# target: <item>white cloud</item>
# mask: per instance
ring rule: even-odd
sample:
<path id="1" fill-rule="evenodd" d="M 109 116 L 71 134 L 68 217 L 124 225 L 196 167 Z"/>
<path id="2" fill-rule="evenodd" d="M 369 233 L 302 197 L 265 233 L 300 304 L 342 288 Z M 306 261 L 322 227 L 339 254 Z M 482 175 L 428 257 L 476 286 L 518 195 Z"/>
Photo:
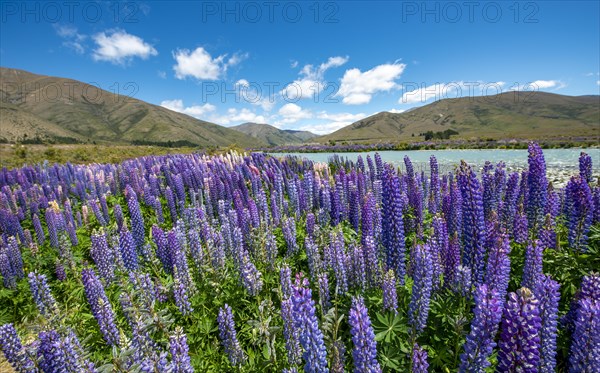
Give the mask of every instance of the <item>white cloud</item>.
<path id="1" fill-rule="evenodd" d="M 303 109 L 298 105 L 293 103 L 289 103 L 282 106 L 278 111 L 279 115 L 282 119 L 275 122 L 276 125 L 296 123 L 298 120 L 312 118 L 312 113 L 308 110 Z"/>
<path id="2" fill-rule="evenodd" d="M 320 119 L 324 119 L 331 120 L 335 122 L 348 122 L 352 123 L 366 117 L 367 116 L 363 113 L 354 114 L 350 113 L 332 113 L 332 114 L 322 111 L 316 116 Z"/>
<path id="3" fill-rule="evenodd" d="M 337 56 L 331 57 L 325 62 L 316 67 L 310 64 L 304 66 L 299 73 L 300 77 L 288 85 L 279 93 L 288 100 L 293 100 L 311 98 L 322 91 L 326 84 L 324 81 L 324 74 L 328 69 L 338 67 L 343 65 L 348 62 L 348 57 Z M 297 66 L 297 61 L 291 64 L 293 68 Z"/>
<path id="4" fill-rule="evenodd" d="M 600 87 L 600 80 L 598 80 L 596 81 L 597 85 L 599 85 Z"/>
<path id="5" fill-rule="evenodd" d="M 228 58 L 226 54 L 213 58 L 203 47 L 199 47 L 194 50 L 182 49 L 176 51 L 172 54 L 177 63 L 173 67 L 177 79 L 184 79 L 189 76 L 193 77 L 200 80 L 217 80 L 226 72 L 228 68 L 240 63 L 243 59 L 247 58 L 248 54 L 235 54 Z"/>
<path id="6" fill-rule="evenodd" d="M 84 42 L 87 38 L 87 36 L 79 33 L 77 28 L 73 26 L 69 25 L 61 25 L 55 24 L 54 28 L 58 36 L 59 36 L 64 40 L 62 44 L 64 46 L 74 50 L 78 54 L 85 54 L 85 49 Z"/>
<path id="7" fill-rule="evenodd" d="M 97 46 L 93 53 L 93 59 L 97 61 L 107 61 L 116 64 L 123 64 L 131 61 L 135 56 L 145 60 L 151 56 L 156 56 L 158 53 L 156 49 L 139 37 L 134 35 L 129 34 L 121 30 L 111 30 L 95 34 L 93 38 Z"/>
<path id="8" fill-rule="evenodd" d="M 298 61 L 294 60 L 292 62 L 291 60 L 290 67 L 293 69 L 297 67 L 299 63 Z"/>
<path id="9" fill-rule="evenodd" d="M 517 84 L 514 86 L 510 87 L 510 90 L 529 91 L 552 90 L 556 91 L 566 87 L 565 83 L 559 80 L 534 80 L 536 81 L 527 82 L 523 84 Z"/>
<path id="10" fill-rule="evenodd" d="M 166 73 L 165 71 L 159 70 L 158 72 L 157 70 L 157 74 L 161 79 L 165 79 L 167 78 Z"/>
<path id="11" fill-rule="evenodd" d="M 370 70 L 363 72 L 356 68 L 347 70 L 342 78 L 340 88 L 336 96 L 343 96 L 342 103 L 349 105 L 356 105 L 369 103 L 374 94 L 381 91 L 388 91 L 397 87 L 395 80 L 399 78 L 406 66 L 405 64 L 385 64 L 377 66 Z"/>
<path id="12" fill-rule="evenodd" d="M 301 126 L 297 129 L 304 131 L 309 131 L 316 134 L 321 135 L 328 134 L 347 126 L 354 122 L 327 122 L 329 123 L 317 124 L 313 124 L 309 125 Z"/>
<path id="13" fill-rule="evenodd" d="M 493 95 L 502 93 L 506 83 L 501 81 L 494 82 L 472 81 L 470 82 L 460 81 L 455 82 L 441 83 L 437 83 L 425 86 L 424 84 L 407 83 L 403 84 L 403 93 L 397 103 L 404 104 L 409 104 L 424 103 L 430 101 L 434 101 L 442 99 L 464 97 L 472 97 L 484 95 Z"/>
<path id="14" fill-rule="evenodd" d="M 263 115 L 259 115 L 250 110 L 246 108 L 243 108 L 240 110 L 233 108 L 229 108 L 226 114 L 222 115 L 216 114 L 208 117 L 208 120 L 215 123 L 223 125 L 232 125 L 239 124 L 247 122 L 262 123 L 268 123 L 268 121 Z"/>
<path id="15" fill-rule="evenodd" d="M 161 106 L 174 111 L 189 115 L 198 119 L 208 120 L 206 118 L 207 114 L 214 112 L 216 108 L 215 106 L 209 103 L 202 105 L 194 105 L 189 107 L 185 107 L 181 99 L 177 99 L 173 100 L 166 100 L 161 102 L 160 105 Z"/>
<path id="16" fill-rule="evenodd" d="M 249 87 L 250 83 L 245 79 L 239 79 L 234 85 L 237 87 L 235 88 L 241 89 L 242 87 L 246 88 Z"/>
<path id="17" fill-rule="evenodd" d="M 405 109 L 392 109 L 387 112 L 394 113 L 402 113 L 406 111 Z"/>

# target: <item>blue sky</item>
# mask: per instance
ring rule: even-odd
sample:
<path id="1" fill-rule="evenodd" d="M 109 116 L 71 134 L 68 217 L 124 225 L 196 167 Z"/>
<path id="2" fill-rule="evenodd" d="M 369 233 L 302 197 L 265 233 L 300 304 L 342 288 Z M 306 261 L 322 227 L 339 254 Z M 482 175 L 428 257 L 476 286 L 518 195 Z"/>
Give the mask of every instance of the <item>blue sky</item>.
<path id="1" fill-rule="evenodd" d="M 72 78 L 223 125 L 230 126 L 248 121 L 269 123 L 281 128 L 311 130 L 318 133 L 327 133 L 380 111 L 401 111 L 442 98 L 491 94 L 513 90 L 537 90 L 570 95 L 600 94 L 600 7 L 598 1 L 462 2 L 383 1 L 309 2 L 259 1 L 241 2 L 88 2 L 78 1 L 20 2 L 2 1 L 0 65 L 46 75 Z"/>

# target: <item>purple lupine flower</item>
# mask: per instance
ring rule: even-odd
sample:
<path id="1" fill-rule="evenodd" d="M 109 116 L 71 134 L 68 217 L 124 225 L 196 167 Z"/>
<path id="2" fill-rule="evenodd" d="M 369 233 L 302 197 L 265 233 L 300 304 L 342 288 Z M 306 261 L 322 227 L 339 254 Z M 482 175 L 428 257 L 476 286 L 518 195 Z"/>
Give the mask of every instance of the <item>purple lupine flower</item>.
<path id="1" fill-rule="evenodd" d="M 152 238 L 157 247 L 156 251 L 156 255 L 162 263 L 164 270 L 168 273 L 172 273 L 172 268 L 173 266 L 172 261 L 168 247 L 168 243 L 163 230 L 156 225 L 152 225 Z"/>
<path id="2" fill-rule="evenodd" d="M 381 368 L 377 360 L 377 353 L 375 336 L 368 313 L 368 311 L 364 304 L 363 297 L 355 297 L 352 301 L 348 319 L 350 325 L 353 345 L 354 345 L 352 353 L 355 373 L 370 373 L 381 372 Z"/>
<path id="3" fill-rule="evenodd" d="M 124 219 L 121 205 L 118 203 L 116 204 L 115 204 L 113 212 L 117 223 L 117 227 L 120 232 L 123 226 Z"/>
<path id="4" fill-rule="evenodd" d="M 483 283 L 476 288 L 474 296 L 475 300 L 474 317 L 471 324 L 471 329 L 466 339 L 464 346 L 464 352 L 461 356 L 460 372 L 472 372 L 483 373 L 490 363 L 487 359 L 492 353 L 496 345 L 494 339 L 498 329 L 498 325 L 502 316 L 503 303 L 497 290 L 490 288 Z"/>
<path id="5" fill-rule="evenodd" d="M 457 272 L 461 262 L 460 253 L 461 253 L 460 240 L 456 232 L 448 244 L 446 253 L 442 253 L 442 260 L 444 268 L 444 285 L 451 286 L 457 282 Z"/>
<path id="6" fill-rule="evenodd" d="M 291 218 L 287 218 L 283 221 L 282 230 L 283 234 L 287 247 L 287 256 L 293 256 L 298 250 L 298 246 L 296 238 L 296 230 L 295 219 Z"/>
<path id="7" fill-rule="evenodd" d="M 429 246 L 431 251 L 432 266 L 433 274 L 433 287 L 434 291 L 439 288 L 441 275 L 445 272 L 445 267 L 446 257 L 448 253 L 449 245 L 449 239 L 447 231 L 447 226 L 445 220 L 439 216 L 435 216 L 432 221 L 433 231 Z"/>
<path id="8" fill-rule="evenodd" d="M 405 243 L 403 217 L 403 204 L 400 189 L 400 184 L 398 178 L 390 166 L 386 165 L 383 176 L 382 216 L 382 243 L 386 253 L 386 260 L 388 267 L 394 270 L 398 281 L 400 285 L 404 285 L 404 277 L 406 273 L 405 256 Z"/>
<path id="9" fill-rule="evenodd" d="M 414 282 L 408 312 L 409 323 L 413 329 L 418 333 L 422 332 L 426 327 L 429 310 L 429 306 L 432 289 L 433 266 L 429 247 L 428 245 L 416 245 L 413 249 L 410 257 L 414 257 L 413 278 Z"/>
<path id="10" fill-rule="evenodd" d="M 365 262 L 366 272 L 368 282 L 369 286 L 373 287 L 377 286 L 380 282 L 381 274 L 378 257 L 377 248 L 374 237 L 368 236 L 363 239 L 363 250 Z"/>
<path id="11" fill-rule="evenodd" d="M 527 243 L 529 233 L 528 230 L 528 221 L 522 203 L 518 209 L 513 226 L 514 227 L 513 232 L 514 239 L 516 243 L 523 244 Z"/>
<path id="12" fill-rule="evenodd" d="M 57 216 L 55 213 L 53 208 L 48 208 L 45 213 L 47 228 L 48 226 L 48 232 L 51 246 L 54 248 L 59 248 L 58 238 L 59 222 L 57 222 Z"/>
<path id="13" fill-rule="evenodd" d="M 349 277 L 353 286 L 363 290 L 366 288 L 367 282 L 365 263 L 365 259 L 363 251 L 361 246 L 353 242 L 349 245 L 349 257 L 351 264 L 352 269 L 351 274 Z"/>
<path id="14" fill-rule="evenodd" d="M 348 202 L 349 204 L 349 221 L 354 230 L 357 232 L 359 231 L 360 223 L 360 200 L 358 190 L 356 186 L 351 182 L 350 187 L 349 185 L 350 194 Z"/>
<path id="15" fill-rule="evenodd" d="M 297 277 L 292 297 L 294 318 L 296 327 L 300 332 L 300 342 L 303 349 L 303 358 L 305 362 L 304 371 L 308 373 L 323 373 L 328 372 L 327 363 L 327 354 L 324 342 L 323 334 L 319 327 L 315 311 L 315 304 L 312 298 L 312 294 L 311 289 L 307 287 L 308 283 L 307 279 L 302 279 L 300 274 Z"/>
<path id="16" fill-rule="evenodd" d="M 11 289 L 16 289 L 16 277 L 9 259 L 6 253 L 0 253 L 0 274 L 2 274 L 4 287 Z"/>
<path id="17" fill-rule="evenodd" d="M 301 353 L 301 348 L 299 338 L 299 331 L 296 327 L 293 314 L 293 304 L 291 298 L 286 298 L 281 303 L 281 314 L 283 322 L 283 331 L 285 340 L 285 344 L 289 365 L 295 365 L 300 363 Z"/>
<path id="18" fill-rule="evenodd" d="M 313 280 L 317 275 L 317 274 L 321 272 L 322 268 L 322 263 L 320 254 L 319 249 L 317 246 L 308 235 L 305 239 L 305 249 L 307 257 L 308 264 L 310 276 Z"/>
<path id="19" fill-rule="evenodd" d="M 45 240 L 45 234 L 40 220 L 37 214 L 33 214 L 32 218 L 32 222 L 36 236 L 37 242 L 39 246 L 42 246 Z"/>
<path id="20" fill-rule="evenodd" d="M 21 251 L 20 251 L 18 242 L 14 236 L 10 236 L 7 240 L 4 252 L 6 254 L 12 268 L 14 275 L 18 280 L 24 277 L 23 263 Z"/>
<path id="21" fill-rule="evenodd" d="M 337 294 L 344 294 L 348 289 L 348 273 L 347 269 L 348 259 L 345 250 L 344 238 L 342 231 L 336 232 L 331 232 L 330 247 L 331 259 L 336 281 Z"/>
<path id="22" fill-rule="evenodd" d="M 542 262 L 543 252 L 544 248 L 539 240 L 535 240 L 535 241 L 529 244 L 525 252 L 525 261 L 523 271 L 523 275 L 521 285 L 522 287 L 526 287 L 530 289 L 534 289 L 535 285 L 538 281 L 540 276 L 543 275 L 542 268 Z"/>
<path id="23" fill-rule="evenodd" d="M 383 281 L 383 311 L 392 311 L 397 312 L 398 302 L 397 296 L 396 281 L 393 270 L 389 270 L 384 274 Z"/>
<path id="24" fill-rule="evenodd" d="M 115 262 L 116 259 L 114 253 L 108 245 L 107 236 L 102 230 L 98 232 L 94 232 L 91 236 L 91 245 L 90 254 L 98 269 L 100 275 L 108 284 L 113 280 L 115 276 L 114 272 Z"/>
<path id="25" fill-rule="evenodd" d="M 145 236 L 144 219 L 141 212 L 137 196 L 132 187 L 129 184 L 126 188 L 127 202 L 132 229 L 132 234 L 138 250 L 142 251 L 144 246 Z"/>
<path id="26" fill-rule="evenodd" d="M 175 265 L 173 268 L 174 278 L 173 290 L 174 294 L 175 302 L 182 315 L 186 315 L 194 311 L 189 300 L 188 295 L 188 291 L 185 284 L 185 280 L 182 278 L 183 276 L 180 272 L 179 268 Z"/>
<path id="27" fill-rule="evenodd" d="M 569 230 L 568 235 L 569 246 L 575 250 L 582 251 L 586 250 L 587 244 L 588 234 L 593 218 L 593 198 L 588 183 L 580 177 L 572 177 L 566 187 L 566 192 L 567 224 Z"/>
<path id="28" fill-rule="evenodd" d="M 458 177 L 458 182 L 461 190 L 463 205 L 462 203 L 463 225 L 462 223 L 464 249 L 463 264 L 471 269 L 474 284 L 482 284 L 485 254 L 484 239 L 485 228 L 481 186 L 473 170 L 462 160 Z"/>
<path id="29" fill-rule="evenodd" d="M 327 313 L 331 305 L 330 301 L 330 297 L 329 284 L 327 273 L 325 272 L 319 274 L 317 279 L 318 285 L 319 304 L 321 308 L 323 314 Z"/>
<path id="30" fill-rule="evenodd" d="M 467 296 L 471 294 L 472 286 L 473 286 L 472 281 L 472 274 L 470 268 L 460 265 L 457 268 L 455 281 L 453 284 L 453 288 L 454 292 Z"/>
<path id="31" fill-rule="evenodd" d="M 121 253 L 122 260 L 125 266 L 128 270 L 135 271 L 138 267 L 138 262 L 137 253 L 134 240 L 131 232 L 127 228 L 125 224 L 120 231 L 119 242 L 119 246 Z"/>
<path id="32" fill-rule="evenodd" d="M 182 327 L 177 327 L 174 334 L 169 338 L 169 350 L 171 354 L 172 358 L 172 368 L 174 373 L 189 373 L 194 372 L 189 355 L 189 348 L 187 342 L 187 338 L 183 331 Z"/>
<path id="33" fill-rule="evenodd" d="M 406 170 L 406 180 L 408 203 L 413 210 L 414 218 L 413 224 L 419 237 L 421 235 L 423 218 L 423 190 L 415 175 L 414 169 L 409 157 L 405 155 L 404 160 Z"/>
<path id="34" fill-rule="evenodd" d="M 46 332 L 40 332 L 38 336 L 40 344 L 37 351 L 39 363 L 39 365 L 43 372 L 54 373 L 66 373 L 70 371 L 67 369 L 68 359 L 67 352 L 61 348 L 61 337 L 54 329 Z"/>
<path id="35" fill-rule="evenodd" d="M 592 218 L 593 224 L 595 224 L 600 223 L 600 186 L 597 186 L 593 188 L 593 201 L 594 205 L 593 220 Z"/>
<path id="36" fill-rule="evenodd" d="M 165 191 L 165 197 L 167 202 L 167 206 L 170 213 L 170 217 L 173 224 L 175 224 L 178 218 L 178 215 L 175 201 L 175 197 L 170 187 L 167 187 Z"/>
<path id="37" fill-rule="evenodd" d="M 249 255 L 243 245 L 243 240 L 241 231 L 239 227 L 235 227 L 233 233 L 235 251 L 233 251 L 234 261 L 239 272 L 241 283 L 250 295 L 254 296 L 258 294 L 262 288 L 263 284 L 261 273 L 250 259 Z"/>
<path id="38" fill-rule="evenodd" d="M 510 273 L 511 265 L 509 256 L 510 250 L 510 241 L 506 233 L 500 233 L 496 238 L 489 250 L 486 267 L 485 280 L 485 284 L 490 288 L 496 289 L 501 299 L 505 299 L 510 278 Z"/>
<path id="39" fill-rule="evenodd" d="M 108 345 L 117 345 L 120 340 L 119 332 L 116 326 L 114 313 L 110 303 L 106 295 L 102 284 L 92 268 L 86 268 L 82 270 L 82 280 L 84 287 L 84 291 L 92 312 L 98 323 L 103 336 Z"/>
<path id="40" fill-rule="evenodd" d="M 98 200 L 89 200 L 88 202 L 96 219 L 101 226 L 106 227 L 108 223 L 98 205 Z"/>
<path id="41" fill-rule="evenodd" d="M 528 158 L 528 167 L 527 185 L 528 189 L 527 212 L 529 227 L 536 232 L 543 222 L 544 214 L 547 198 L 547 190 L 548 184 L 546 176 L 546 166 L 544 156 L 541 147 L 535 143 L 529 143 L 528 148 L 529 155 Z"/>
<path id="42" fill-rule="evenodd" d="M 549 212 L 545 217 L 544 223 L 539 232 L 538 236 L 542 246 L 545 248 L 555 248 L 557 245 L 556 224 L 555 221 Z"/>
<path id="43" fill-rule="evenodd" d="M 15 370 L 19 372 L 35 372 L 34 364 L 28 356 L 23 353 L 23 347 L 20 339 L 12 323 L 8 323 L 0 326 L 0 347 L 6 359 Z"/>
<path id="44" fill-rule="evenodd" d="M 314 233 L 315 227 L 315 215 L 311 212 L 306 215 L 306 233 L 307 235 L 312 237 Z"/>
<path id="45" fill-rule="evenodd" d="M 553 280 L 548 276 L 542 275 L 536 285 L 535 291 L 535 295 L 539 302 L 542 325 L 540 333 L 540 338 L 541 342 L 539 371 L 542 373 L 552 373 L 556 371 L 556 353 L 557 346 L 556 342 L 557 336 L 557 325 L 558 309 L 560 297 L 559 288 L 559 283 Z"/>
<path id="46" fill-rule="evenodd" d="M 490 173 L 493 169 L 492 162 L 486 161 L 483 167 L 481 176 L 482 182 L 483 193 L 482 197 L 484 213 L 485 220 L 488 221 L 494 208 L 494 197 L 496 193 L 494 175 Z"/>
<path id="47" fill-rule="evenodd" d="M 438 165 L 436 157 L 433 154 L 430 158 L 430 192 L 428 202 L 428 209 L 431 214 L 435 215 L 439 210 L 441 201 L 440 192 L 440 185 Z"/>
<path id="48" fill-rule="evenodd" d="M 510 174 L 506 186 L 506 191 L 503 202 L 501 212 L 501 220 L 505 228 L 510 231 L 512 229 L 517 209 L 517 199 L 519 195 L 519 174 L 515 172 Z"/>
<path id="49" fill-rule="evenodd" d="M 292 293 L 292 286 L 291 271 L 288 265 L 285 262 L 280 269 L 280 281 L 281 287 L 282 299 L 287 299 L 291 297 Z"/>
<path id="50" fill-rule="evenodd" d="M 588 183 L 592 183 L 592 157 L 586 153 L 581 151 L 579 159 L 579 165 L 580 177 Z"/>
<path id="51" fill-rule="evenodd" d="M 232 365 L 237 366 L 243 364 L 246 360 L 246 355 L 242 349 L 237 338 L 237 334 L 235 327 L 232 311 L 229 305 L 227 303 L 219 309 L 219 314 L 217 319 L 220 333 L 219 334 L 221 342 Z"/>
<path id="52" fill-rule="evenodd" d="M 416 342 L 413 347 L 412 354 L 412 373 L 427 373 L 428 371 L 429 365 L 427 360 L 428 356 L 427 351 L 421 348 Z"/>
<path id="53" fill-rule="evenodd" d="M 508 294 L 508 299 L 505 306 L 499 343 L 498 362 L 497 370 L 505 372 L 537 372 L 540 361 L 540 333 L 542 325 L 540 316 L 539 301 L 528 288 L 523 287 L 516 292 L 512 292 Z"/>
<path id="54" fill-rule="evenodd" d="M 66 274 L 64 266 L 61 262 L 57 260 L 55 264 L 55 272 L 56 276 L 59 281 L 65 281 L 66 279 Z"/>
<path id="55" fill-rule="evenodd" d="M 456 234 L 460 237 L 462 237 L 462 225 L 463 221 L 462 206 L 462 195 L 460 189 L 455 181 L 451 181 L 449 187 L 448 194 L 443 197 L 442 208 L 447 225 L 447 229 L 450 236 Z"/>
<path id="56" fill-rule="evenodd" d="M 28 276 L 28 280 L 33 297 L 38 309 L 42 315 L 48 316 L 48 315 L 57 311 L 57 304 L 52 294 L 45 275 L 41 274 L 37 275 L 35 272 L 30 272 Z"/>
<path id="57" fill-rule="evenodd" d="M 595 372 L 600 371 L 600 281 L 600 276 L 592 272 L 589 276 L 584 276 L 579 293 L 577 294 L 574 306 L 573 329 L 569 359 L 569 372 Z"/>

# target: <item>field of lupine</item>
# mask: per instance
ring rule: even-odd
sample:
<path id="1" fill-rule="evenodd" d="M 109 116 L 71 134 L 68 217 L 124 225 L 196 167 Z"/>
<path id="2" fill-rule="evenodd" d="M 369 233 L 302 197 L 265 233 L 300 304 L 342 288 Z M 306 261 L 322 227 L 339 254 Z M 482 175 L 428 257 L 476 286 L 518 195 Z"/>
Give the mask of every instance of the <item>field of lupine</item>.
<path id="1" fill-rule="evenodd" d="M 600 372 L 600 188 L 593 178 L 591 156 L 581 153 L 579 171 L 561 191 L 548 184 L 542 149 L 534 143 L 529 145 L 529 168 L 521 173 L 507 173 L 502 161 L 477 170 L 462 162 L 452 173 L 439 175 L 435 157 L 431 157 L 429 174 L 415 173 L 408 157 L 402 170 L 382 162 L 378 156 L 352 160 L 336 157 L 324 165 L 293 157 L 277 159 L 261 153 L 209 156 L 197 154 L 143 157 L 116 164 L 66 165 L 40 165 L 0 171 L 0 264 L 3 286 L 0 291 L 0 345 L 6 360 L 0 366 L 20 372 L 343 372 L 399 371 L 404 372 Z"/>

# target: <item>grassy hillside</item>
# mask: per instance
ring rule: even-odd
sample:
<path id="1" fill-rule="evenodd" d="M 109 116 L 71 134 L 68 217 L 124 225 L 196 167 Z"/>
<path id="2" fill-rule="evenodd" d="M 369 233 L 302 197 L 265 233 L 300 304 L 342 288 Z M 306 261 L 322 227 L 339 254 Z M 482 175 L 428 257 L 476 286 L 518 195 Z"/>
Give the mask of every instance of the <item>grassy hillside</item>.
<path id="1" fill-rule="evenodd" d="M 550 139 L 560 137 L 596 137 L 600 135 L 600 96 L 566 96 L 541 92 L 531 93 L 508 92 L 499 95 L 473 98 L 461 98 L 441 100 L 404 113 L 396 113 L 382 112 L 354 123 L 331 134 L 320 137 L 316 141 L 322 142 L 335 141 L 369 142 L 386 141 L 423 141 L 421 134 L 429 131 L 440 132 L 450 129 L 459 133 L 451 138 L 474 140 L 481 139 Z"/>
<path id="2" fill-rule="evenodd" d="M 14 141 L 23 137 L 48 139 L 64 142 L 84 141 L 101 143 L 138 144 L 163 144 L 168 142 L 200 146 L 227 146 L 233 143 L 243 147 L 262 145 L 259 141 L 233 130 L 207 122 L 126 96 L 116 95 L 85 83 L 69 79 L 43 76 L 16 69 L 0 68 L 0 108 L 2 115 L 0 121 L 0 138 L 5 141 Z"/>
<path id="3" fill-rule="evenodd" d="M 229 128 L 234 129 L 259 140 L 270 146 L 286 145 L 293 144 L 299 144 L 318 136 L 307 131 L 282 130 L 268 124 L 250 123 L 246 123 Z"/>

